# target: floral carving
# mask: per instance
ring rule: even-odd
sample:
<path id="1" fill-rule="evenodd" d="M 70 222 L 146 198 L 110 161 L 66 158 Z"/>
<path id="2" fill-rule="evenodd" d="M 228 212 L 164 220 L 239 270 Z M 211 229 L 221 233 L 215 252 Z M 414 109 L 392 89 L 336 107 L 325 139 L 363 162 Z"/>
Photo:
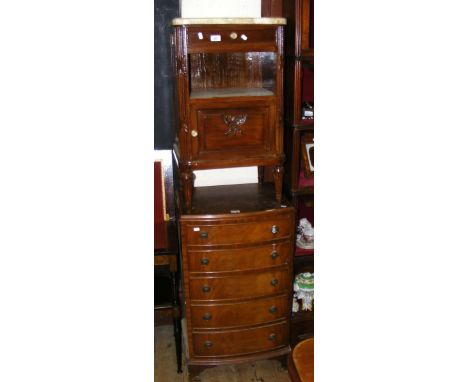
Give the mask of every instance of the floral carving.
<path id="1" fill-rule="evenodd" d="M 243 133 L 242 129 L 240 127 L 245 123 L 247 118 L 247 114 L 241 114 L 237 115 L 223 115 L 223 120 L 224 122 L 228 127 L 224 134 L 225 135 L 229 136 L 230 135 L 242 135 Z"/>

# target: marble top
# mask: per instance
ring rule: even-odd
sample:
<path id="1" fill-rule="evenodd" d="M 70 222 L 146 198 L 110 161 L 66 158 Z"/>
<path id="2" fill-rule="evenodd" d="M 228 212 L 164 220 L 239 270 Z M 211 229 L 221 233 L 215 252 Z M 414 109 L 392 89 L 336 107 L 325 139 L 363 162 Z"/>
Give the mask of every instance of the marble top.
<path id="1" fill-rule="evenodd" d="M 234 24 L 250 24 L 265 25 L 263 24 L 272 25 L 286 25 L 286 18 L 273 18 L 263 17 L 261 18 L 176 18 L 172 20 L 172 26 L 185 25 L 207 25 Z"/>

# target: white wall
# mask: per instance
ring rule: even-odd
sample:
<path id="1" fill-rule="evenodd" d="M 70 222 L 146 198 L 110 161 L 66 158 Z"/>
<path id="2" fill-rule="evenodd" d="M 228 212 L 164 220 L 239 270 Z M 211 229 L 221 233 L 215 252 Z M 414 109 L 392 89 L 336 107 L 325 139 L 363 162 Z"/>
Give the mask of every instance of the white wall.
<path id="1" fill-rule="evenodd" d="M 181 0 L 181 17 L 188 18 L 228 17 L 261 17 L 261 0 L 234 0 L 230 1 L 222 0 Z"/>

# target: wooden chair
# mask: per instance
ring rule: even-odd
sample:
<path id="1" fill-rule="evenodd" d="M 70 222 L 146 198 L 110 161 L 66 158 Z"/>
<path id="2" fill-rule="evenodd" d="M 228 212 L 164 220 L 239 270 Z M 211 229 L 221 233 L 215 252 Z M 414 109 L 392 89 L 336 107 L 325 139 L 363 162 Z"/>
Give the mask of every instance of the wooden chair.
<path id="1" fill-rule="evenodd" d="M 298 343 L 290 354 L 288 360 L 288 371 L 292 382 L 314 382 L 314 339 L 310 338 L 302 341 Z"/>
<path id="2" fill-rule="evenodd" d="M 154 258 L 155 280 L 155 294 L 162 285 L 157 282 L 158 278 L 165 277 L 170 280 L 171 290 L 171 301 L 160 303 L 155 303 L 155 314 L 157 310 L 171 310 L 172 314 L 176 347 L 177 367 L 177 372 L 182 373 L 181 324 L 181 312 L 179 300 L 179 245 L 177 223 L 175 215 L 174 194 L 172 163 L 172 154 L 171 150 L 158 150 L 156 153 L 157 158 L 154 163 L 154 190 L 155 194 L 154 203 Z"/>

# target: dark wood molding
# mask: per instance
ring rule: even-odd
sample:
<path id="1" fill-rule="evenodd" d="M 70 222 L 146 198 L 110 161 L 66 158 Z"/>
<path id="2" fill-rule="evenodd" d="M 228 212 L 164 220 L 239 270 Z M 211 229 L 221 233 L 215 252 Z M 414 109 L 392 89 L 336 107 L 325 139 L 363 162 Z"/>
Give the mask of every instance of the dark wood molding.
<path id="1" fill-rule="evenodd" d="M 262 17 L 282 17 L 283 15 L 283 0 L 262 0 L 261 7 L 261 13 Z"/>

